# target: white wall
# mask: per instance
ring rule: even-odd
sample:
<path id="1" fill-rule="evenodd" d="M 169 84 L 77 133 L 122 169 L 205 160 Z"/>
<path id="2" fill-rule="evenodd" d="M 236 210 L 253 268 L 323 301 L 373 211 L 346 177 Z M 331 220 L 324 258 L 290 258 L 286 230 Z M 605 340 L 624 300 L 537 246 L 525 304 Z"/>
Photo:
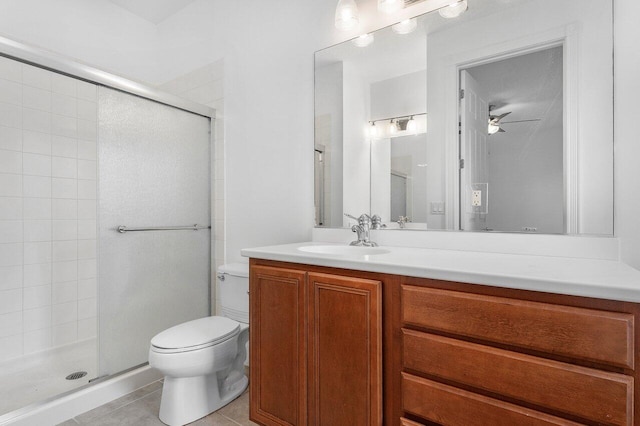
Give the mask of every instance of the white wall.
<path id="1" fill-rule="evenodd" d="M 343 62 L 343 69 L 344 82 L 343 87 L 344 101 L 343 108 L 343 198 L 342 203 L 344 212 L 356 217 L 364 213 L 369 213 L 370 207 L 370 148 L 371 140 L 367 133 L 370 114 L 370 95 L 369 86 L 359 72 L 359 68 L 350 62 Z M 354 221 L 345 217 L 342 223 L 346 226 Z"/>
<path id="2" fill-rule="evenodd" d="M 333 28 L 334 2 L 315 2 L 310 0 L 279 2 L 252 0 L 243 2 L 199 0 L 173 18 L 162 23 L 157 31 L 174 38 L 159 68 L 154 59 L 139 68 L 131 65 L 140 63 L 130 51 L 135 48 L 142 59 L 145 53 L 134 36 L 136 29 L 89 28 L 82 38 L 74 37 L 69 30 L 59 31 L 64 14 L 76 10 L 65 5 L 79 6 L 75 16 L 80 16 L 82 0 L 59 2 L 47 8 L 47 1 L 3 1 L 0 7 L 0 33 L 45 46 L 52 50 L 137 79 L 153 81 L 154 68 L 165 69 L 170 76 L 154 82 L 160 83 L 217 59 L 225 58 L 225 104 L 225 114 L 227 153 L 226 184 L 229 189 L 226 210 L 228 259 L 240 259 L 238 250 L 244 247 L 304 240 L 310 238 L 313 219 L 312 171 L 313 123 L 313 51 L 357 35 L 357 31 L 342 34 Z M 640 153 L 635 121 L 640 109 L 634 98 L 638 92 L 637 74 L 640 67 L 640 52 L 636 46 L 640 33 L 636 20 L 640 13 L 640 4 L 632 0 L 616 0 L 616 192 L 617 214 L 616 233 L 621 238 L 624 260 L 640 269 L 640 227 L 637 223 L 640 207 L 637 159 Z M 129 53 L 118 59 L 116 54 L 91 53 L 89 47 L 113 32 L 121 33 Z M 362 31 L 369 31 L 392 22 L 392 18 L 381 17 L 375 11 L 375 1 L 360 2 Z M 33 24 L 33 12 L 43 6 L 47 16 Z M 417 6 L 408 13 L 421 9 Z"/>
<path id="3" fill-rule="evenodd" d="M 517 136 L 511 137 L 509 131 L 499 134 L 499 138 L 489 137 L 489 211 L 486 224 L 488 228 L 508 232 L 522 232 L 524 227 L 536 228 L 538 233 L 563 233 L 563 177 L 562 127 L 541 128 L 529 133 L 526 141 Z"/>
<path id="4" fill-rule="evenodd" d="M 620 238 L 622 261 L 640 270 L 640 169 L 637 162 L 640 157 L 640 137 L 638 131 L 638 117 L 640 117 L 640 104 L 636 98 L 640 93 L 640 50 L 638 46 L 640 31 L 637 20 L 640 15 L 640 2 L 632 0 L 617 0 L 615 10 L 615 76 L 616 80 L 615 101 L 615 190 L 616 212 L 616 235 Z"/>
<path id="5" fill-rule="evenodd" d="M 335 63 L 323 67 L 316 70 L 315 79 L 315 90 L 323 95 L 315 98 L 315 142 L 324 145 L 325 185 L 324 191 L 325 209 L 323 226 L 341 226 L 343 222 L 343 208 L 342 203 L 343 183 L 343 161 L 342 157 L 343 147 L 343 63 Z"/>
<path id="6" fill-rule="evenodd" d="M 412 222 L 427 223 L 427 186 L 426 168 L 417 165 L 427 163 L 426 152 L 427 148 L 425 133 L 376 141 L 372 142 L 371 176 L 372 182 L 371 193 L 371 214 L 379 214 L 384 222 L 395 222 L 398 217 L 390 217 L 390 173 L 392 169 L 393 158 L 404 157 L 411 162 L 406 170 L 393 170 L 407 173 L 409 182 L 407 192 L 408 204 L 407 215 Z M 426 70 L 423 70 L 389 79 L 371 83 L 370 87 L 371 97 L 371 119 L 377 119 L 402 116 L 426 112 L 427 101 L 426 96 Z M 382 127 L 388 126 L 388 121 L 378 123 Z"/>

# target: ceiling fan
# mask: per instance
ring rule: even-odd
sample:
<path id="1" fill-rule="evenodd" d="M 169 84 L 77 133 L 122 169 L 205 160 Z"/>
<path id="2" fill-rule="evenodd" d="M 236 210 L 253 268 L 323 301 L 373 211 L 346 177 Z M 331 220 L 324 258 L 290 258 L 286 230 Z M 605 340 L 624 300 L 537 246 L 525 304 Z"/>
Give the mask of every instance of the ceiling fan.
<path id="1" fill-rule="evenodd" d="M 519 120 L 502 122 L 501 120 L 513 112 L 509 111 L 500 115 L 492 115 L 491 112 L 495 107 L 494 105 L 490 105 L 489 108 L 488 131 L 488 135 L 492 135 L 496 133 L 502 133 L 507 132 L 500 125 L 507 124 L 519 123 L 528 122 L 541 121 L 541 119 L 537 119 Z"/>

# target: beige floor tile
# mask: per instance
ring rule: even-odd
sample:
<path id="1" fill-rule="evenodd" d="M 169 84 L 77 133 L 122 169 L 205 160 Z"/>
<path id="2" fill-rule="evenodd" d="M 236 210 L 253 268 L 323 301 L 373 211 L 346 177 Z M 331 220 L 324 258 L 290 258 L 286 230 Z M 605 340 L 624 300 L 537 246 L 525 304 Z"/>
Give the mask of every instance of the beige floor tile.
<path id="1" fill-rule="evenodd" d="M 146 396 L 108 413 L 87 423 L 82 424 L 89 424 L 93 426 L 162 426 L 163 424 L 158 417 L 161 395 L 161 391 L 159 390 Z"/>
<path id="2" fill-rule="evenodd" d="M 195 426 L 238 426 L 238 423 L 235 422 L 217 413 L 214 413 L 210 415 L 189 424 Z"/>
<path id="3" fill-rule="evenodd" d="M 149 385 L 123 397 L 81 415 L 63 424 L 65 426 L 83 425 L 100 426 L 162 426 L 163 424 L 158 417 L 162 391 L 160 382 L 155 382 Z M 197 426 L 252 426 L 257 425 L 249 420 L 249 395 L 248 391 L 218 411 L 190 424 Z"/>
<path id="4" fill-rule="evenodd" d="M 134 402 L 148 395 L 161 389 L 162 385 L 158 380 L 133 392 L 78 416 L 74 419 L 80 424 L 92 424 L 92 421 L 101 417 L 118 409 Z"/>
<path id="5" fill-rule="evenodd" d="M 243 426 L 253 424 L 249 420 L 249 394 L 250 393 L 246 392 L 231 403 L 220 409 L 218 413 L 238 423 Z"/>

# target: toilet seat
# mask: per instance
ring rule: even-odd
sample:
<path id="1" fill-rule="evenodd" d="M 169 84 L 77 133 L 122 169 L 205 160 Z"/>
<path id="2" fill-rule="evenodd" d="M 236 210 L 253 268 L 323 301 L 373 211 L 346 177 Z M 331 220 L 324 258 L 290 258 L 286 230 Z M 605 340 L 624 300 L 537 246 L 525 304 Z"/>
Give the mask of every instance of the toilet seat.
<path id="1" fill-rule="evenodd" d="M 218 344 L 231 338 L 238 334 L 240 330 L 240 323 L 225 317 L 215 316 L 198 319 L 180 324 L 163 331 L 152 338 L 151 343 L 151 350 L 160 353 L 175 353 L 192 351 L 212 346 Z"/>

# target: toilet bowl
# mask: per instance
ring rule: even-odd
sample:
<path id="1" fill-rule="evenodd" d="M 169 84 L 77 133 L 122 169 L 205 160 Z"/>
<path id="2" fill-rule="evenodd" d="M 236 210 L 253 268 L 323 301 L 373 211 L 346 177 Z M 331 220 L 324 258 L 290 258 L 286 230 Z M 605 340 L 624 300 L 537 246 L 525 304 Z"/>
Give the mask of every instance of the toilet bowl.
<path id="1" fill-rule="evenodd" d="M 244 364 L 247 357 L 248 327 L 248 264 L 229 264 L 219 268 L 218 273 L 220 296 L 223 316 L 213 316 L 182 323 L 161 332 L 152 338 L 149 353 L 149 365 L 157 369 L 165 376 L 159 415 L 161 421 L 169 426 L 184 425 L 212 413 L 242 394 L 247 387 L 248 380 L 244 372 Z"/>

